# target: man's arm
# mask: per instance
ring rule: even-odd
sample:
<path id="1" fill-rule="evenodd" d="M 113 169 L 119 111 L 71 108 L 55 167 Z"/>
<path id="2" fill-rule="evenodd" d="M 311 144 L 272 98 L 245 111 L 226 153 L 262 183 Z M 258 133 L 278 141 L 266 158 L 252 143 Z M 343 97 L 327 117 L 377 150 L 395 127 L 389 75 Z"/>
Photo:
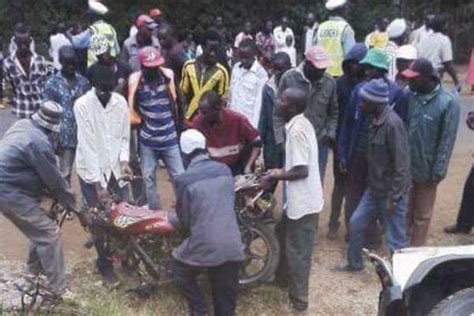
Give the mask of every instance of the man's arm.
<path id="1" fill-rule="evenodd" d="M 409 148 L 408 135 L 403 123 L 390 127 L 387 136 L 388 149 L 391 157 L 389 158 L 393 161 L 394 171 L 388 194 L 390 204 L 394 205 L 405 192 L 407 183 L 408 181 L 407 176 L 410 172 L 410 163 L 409 156 L 410 158 Z"/>
<path id="2" fill-rule="evenodd" d="M 254 127 L 258 128 L 260 117 L 262 105 L 262 97 L 263 89 L 265 85 L 268 80 L 268 75 L 267 77 L 266 73 L 257 79 L 256 98 L 254 102 L 253 109 L 252 118 L 251 122 Z"/>
<path id="3" fill-rule="evenodd" d="M 71 209 L 75 209 L 75 201 L 73 193 L 70 187 L 65 180 L 57 167 L 55 157 L 52 148 L 41 148 L 32 142 L 28 149 L 28 156 L 27 158 L 30 164 L 35 170 L 48 190 L 52 195 L 56 199 L 63 205 Z"/>
<path id="4" fill-rule="evenodd" d="M 438 182 L 445 178 L 450 159 L 456 139 L 460 116 L 460 107 L 459 100 L 453 99 L 447 107 L 446 111 L 444 114 L 441 124 L 440 135 L 439 140 L 434 158 L 432 181 Z"/>
<path id="5" fill-rule="evenodd" d="M 180 180 L 175 181 L 176 191 L 176 213 L 183 230 L 188 231 L 190 228 L 191 220 L 190 205 L 192 205 L 192 201 L 190 199 L 189 194 L 185 186 Z"/>
<path id="6" fill-rule="evenodd" d="M 119 158 L 121 163 L 123 162 L 128 163 L 129 161 L 130 149 L 130 129 L 131 131 L 129 116 L 128 111 L 128 106 L 126 101 L 123 97 L 119 97 L 121 101 L 126 109 L 123 113 L 121 122 L 122 122 L 121 128 L 122 134 L 120 144 L 120 153 Z"/>
<path id="7" fill-rule="evenodd" d="M 45 100 L 48 100 L 53 101 L 57 103 L 60 103 L 59 96 L 55 88 L 55 85 L 52 79 L 49 79 L 47 82 L 43 92 L 43 96 Z"/>
<path id="8" fill-rule="evenodd" d="M 449 75 L 450 75 L 452 79 L 454 84 L 458 90 L 459 92 L 460 87 L 459 82 L 456 71 L 454 67 L 454 65 L 452 61 L 448 61 L 443 63 L 444 68 Z"/>
<path id="9" fill-rule="evenodd" d="M 82 32 L 76 35 L 70 36 L 70 39 L 72 44 L 74 48 L 79 49 L 83 49 L 88 48 L 89 44 L 90 38 L 92 35 L 90 30 L 88 29 L 87 29 Z"/>
<path id="10" fill-rule="evenodd" d="M 273 120 L 273 116 L 274 96 L 269 87 L 265 85 L 262 92 L 262 105 L 258 128 L 262 141 L 265 142 L 268 138 L 269 133 L 273 133 L 273 131 L 268 131 L 269 125 L 270 120 Z"/>
<path id="11" fill-rule="evenodd" d="M 346 55 L 352 48 L 355 44 L 355 33 L 352 27 L 348 24 L 347 25 L 343 33 L 342 40 L 342 44 L 344 52 L 344 55 Z"/>
<path id="12" fill-rule="evenodd" d="M 453 53 L 451 40 L 447 37 L 444 37 L 444 45 L 441 46 L 441 60 L 443 63 L 444 69 L 451 77 L 457 89 L 461 89 L 459 87 L 459 83 L 458 78 L 456 72 L 454 68 L 453 59 Z"/>
<path id="13" fill-rule="evenodd" d="M 329 113 L 328 114 L 328 119 L 329 117 L 327 124 L 326 134 L 332 144 L 334 144 L 336 140 L 336 136 L 338 123 L 339 113 L 339 107 L 337 98 L 337 94 L 335 80 L 332 89 L 332 91 L 330 99 L 330 103 L 328 109 Z"/>

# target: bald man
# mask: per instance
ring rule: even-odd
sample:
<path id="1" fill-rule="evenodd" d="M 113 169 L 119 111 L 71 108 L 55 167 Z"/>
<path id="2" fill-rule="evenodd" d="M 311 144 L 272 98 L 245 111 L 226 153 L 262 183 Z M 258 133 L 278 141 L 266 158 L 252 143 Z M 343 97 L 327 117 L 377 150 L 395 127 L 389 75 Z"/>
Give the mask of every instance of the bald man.
<path id="1" fill-rule="evenodd" d="M 318 153 L 318 146 L 316 136 L 310 122 L 304 115 L 307 95 L 304 91 L 294 88 L 288 88 L 281 93 L 277 102 L 278 111 L 286 123 L 285 165 L 284 169 L 274 169 L 269 171 L 267 175 L 263 177 L 261 184 L 263 188 L 267 188 L 275 181 L 286 181 L 287 203 L 284 216 L 277 228 L 282 250 L 282 256 L 276 278 L 288 285 L 290 303 L 290 307 L 299 313 L 307 310 L 309 294 L 308 286 L 314 240 L 316 235 L 319 216 L 323 206 L 322 188 L 319 174 Z"/>
<path id="2" fill-rule="evenodd" d="M 165 60 L 165 67 L 172 69 L 174 73 L 175 77 L 175 82 L 178 83 L 181 81 L 182 70 L 186 61 L 186 55 L 182 44 L 178 42 L 175 32 L 172 26 L 165 24 L 159 28 L 157 32 L 157 36 L 159 40 Z"/>

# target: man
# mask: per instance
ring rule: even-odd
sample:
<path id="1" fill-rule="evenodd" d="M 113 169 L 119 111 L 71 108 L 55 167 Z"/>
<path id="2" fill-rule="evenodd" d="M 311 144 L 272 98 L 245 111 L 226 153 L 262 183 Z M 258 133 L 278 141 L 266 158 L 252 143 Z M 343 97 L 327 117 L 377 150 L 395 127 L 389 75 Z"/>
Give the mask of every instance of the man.
<path id="1" fill-rule="evenodd" d="M 196 129 L 205 135 L 207 142 L 207 149 L 212 158 L 229 166 L 234 175 L 245 174 L 251 173 L 256 160 L 260 154 L 261 150 L 261 141 L 258 132 L 243 115 L 226 108 L 221 96 L 211 90 L 204 93 L 199 102 L 199 113 L 193 121 L 191 127 Z"/>
<path id="2" fill-rule="evenodd" d="M 199 101 L 204 92 L 211 90 L 215 91 L 221 96 L 226 96 L 229 84 L 229 76 L 225 67 L 221 64 L 217 62 L 217 55 L 220 45 L 221 39 L 218 33 L 209 29 L 203 36 L 203 54 L 195 59 L 186 62 L 183 68 L 183 72 L 180 87 L 185 99 L 187 106 L 185 113 L 185 120 L 190 121 L 196 113 Z"/>
<path id="3" fill-rule="evenodd" d="M 173 72 L 169 69 L 163 68 L 165 61 L 158 49 L 151 47 L 144 47 L 139 52 L 142 70 L 131 75 L 129 90 L 130 117 L 132 124 L 139 124 L 139 148 L 142 173 L 145 179 L 147 200 L 149 208 L 153 210 L 158 210 L 162 208 L 156 185 L 156 173 L 160 158 L 164 162 L 172 181 L 184 170 L 177 138 L 177 132 L 175 122 L 177 116 L 176 95 L 174 84 Z M 137 114 L 139 120 L 136 122 Z"/>
<path id="4" fill-rule="evenodd" d="M 181 136 L 181 149 L 190 161 L 188 169 L 176 179 L 177 198 L 176 211 L 180 223 L 189 236 L 173 252 L 173 272 L 175 281 L 183 291 L 188 301 L 189 315 L 209 315 L 205 296 L 198 284 L 197 278 L 199 274 L 207 272 L 212 290 L 214 307 L 214 315 L 234 315 L 235 311 L 239 287 L 239 272 L 241 262 L 244 258 L 242 241 L 234 209 L 234 181 L 230 169 L 225 165 L 210 159 L 205 149 L 206 145 L 206 138 L 194 128 L 184 132 Z"/>
<path id="5" fill-rule="evenodd" d="M 233 67 L 229 93 L 229 100 L 228 104 L 229 108 L 245 116 L 250 122 L 254 128 L 258 128 L 259 121 L 262 102 L 262 91 L 265 84 L 268 80 L 268 74 L 256 58 L 257 53 L 257 49 L 255 41 L 247 39 L 240 43 L 239 50 L 239 62 Z"/>
<path id="6" fill-rule="evenodd" d="M 303 43 L 302 47 L 304 47 L 304 53 L 310 49 L 313 45 L 314 40 L 319 24 L 316 20 L 316 16 L 313 12 L 309 12 L 306 16 L 306 24 L 304 28 Z"/>
<path id="7" fill-rule="evenodd" d="M 332 64 L 329 56 L 326 50 L 319 46 L 314 46 L 306 52 L 305 61 L 299 67 L 292 69 L 285 73 L 281 79 L 279 87 L 279 93 L 290 87 L 297 88 L 306 92 L 308 104 L 304 113 L 311 123 L 318 139 L 318 147 L 321 182 L 324 184 L 324 180 L 329 148 L 335 143 L 336 134 L 339 111 L 337 99 L 336 82 L 326 71 Z"/>
<path id="8" fill-rule="evenodd" d="M 465 183 L 463 192 L 461 206 L 457 218 L 456 224 L 444 228 L 444 232 L 451 234 L 469 234 L 474 226 L 474 164 L 471 169 L 470 173 Z M 468 112 L 467 124 L 469 129 L 474 130 L 474 111 Z"/>
<path id="9" fill-rule="evenodd" d="M 174 29 L 170 25 L 166 25 L 158 28 L 157 35 L 159 40 L 161 44 L 166 67 L 171 69 L 174 73 L 176 82 L 178 83 L 181 81 L 181 77 L 184 65 L 186 61 L 186 57 L 182 43 L 179 43 L 176 37 Z"/>
<path id="10" fill-rule="evenodd" d="M 364 262 L 362 256 L 362 250 L 365 232 L 370 222 L 377 218 L 382 218 L 384 223 L 386 240 L 387 245 L 391 253 L 406 246 L 405 226 L 406 196 L 409 187 L 410 169 L 410 162 L 408 150 L 408 136 L 403 122 L 389 105 L 389 87 L 384 79 L 375 79 L 367 83 L 360 91 L 362 111 L 372 114 L 374 118 L 370 126 L 368 152 L 368 163 L 369 169 L 368 186 L 356 210 L 350 219 L 349 230 L 348 264 L 335 270 L 349 273 L 364 270 Z"/>
<path id="11" fill-rule="evenodd" d="M 345 208 L 346 227 L 348 227 L 349 221 L 357 207 L 367 187 L 368 175 L 368 162 L 367 158 L 369 146 L 369 142 L 370 124 L 373 118 L 370 113 L 365 113 L 360 111 L 361 103 L 360 90 L 367 82 L 362 82 L 356 86 L 346 107 L 342 123 L 336 151 L 340 171 L 347 174 Z M 389 94 L 389 104 L 392 106 L 402 98 L 402 92 L 396 84 L 385 77 L 388 71 L 388 55 L 380 49 L 374 48 L 369 50 L 364 58 L 360 63 L 365 69 L 365 80 L 382 79 L 388 84 Z M 375 220 L 367 229 L 366 238 L 366 246 L 372 249 L 377 249 L 380 245 L 379 235 Z M 398 112 L 401 117 L 405 117 Z"/>
<path id="12" fill-rule="evenodd" d="M 417 29 L 413 31 L 410 37 L 410 44 L 416 47 L 423 41 L 432 33 L 431 26 L 430 26 L 432 21 L 434 17 L 434 14 L 428 13 L 428 12 L 424 14 L 423 21 L 424 23 Z"/>
<path id="13" fill-rule="evenodd" d="M 252 40 L 253 38 L 252 32 L 253 28 L 252 24 L 250 21 L 246 21 L 244 25 L 243 31 L 238 34 L 235 39 L 234 44 L 234 52 L 238 52 L 238 50 L 240 46 L 240 44 L 243 40 L 248 39 Z M 238 58 L 238 53 L 237 56 Z"/>
<path id="14" fill-rule="evenodd" d="M 389 63 L 388 78 L 394 82 L 397 74 L 396 60 L 396 56 L 398 48 L 403 45 L 406 39 L 407 25 L 406 21 L 403 19 L 396 19 L 391 22 L 387 28 L 387 32 L 389 37 L 389 41 L 386 48 L 384 50 L 389 57 Z"/>
<path id="15" fill-rule="evenodd" d="M 140 70 L 141 63 L 138 55 L 138 51 L 142 48 L 147 46 L 151 46 L 160 49 L 160 43 L 158 38 L 153 35 L 153 31 L 157 28 L 157 24 L 147 15 L 140 15 L 136 20 L 135 24 L 137 28 L 137 33 L 125 40 L 120 58 L 123 62 L 128 63 L 132 70 L 135 72 Z"/>
<path id="16" fill-rule="evenodd" d="M 259 124 L 259 130 L 263 145 L 263 155 L 265 167 L 267 170 L 277 168 L 281 168 L 283 165 L 283 160 L 284 150 L 283 146 L 277 144 L 275 138 L 274 126 L 273 122 L 275 115 L 275 107 L 277 91 L 280 80 L 283 74 L 291 68 L 291 62 L 289 56 L 281 51 L 273 56 L 271 64 L 271 68 L 273 75 L 265 85 L 262 92 L 262 106 Z"/>
<path id="17" fill-rule="evenodd" d="M 328 70 L 329 74 L 334 77 L 340 77 L 343 73 L 342 64 L 345 54 L 347 54 L 355 43 L 354 31 L 345 19 L 346 13 L 346 0 L 328 0 L 326 4 L 326 8 L 329 12 L 329 20 L 321 24 L 318 29 L 315 43 L 325 48 L 328 52 L 332 62 L 332 66 Z"/>
<path id="18" fill-rule="evenodd" d="M 455 68 L 454 69 L 452 43 L 449 37 L 444 34 L 447 26 L 447 19 L 445 15 L 441 14 L 436 14 L 430 25 L 433 32 L 430 34 L 416 46 L 419 52 L 419 57 L 429 59 L 437 73 L 441 79 L 446 71 L 451 77 L 458 92 L 462 89 L 458 79 Z"/>
<path id="19" fill-rule="evenodd" d="M 228 31 L 225 25 L 224 24 L 223 17 L 221 16 L 217 16 L 215 19 L 213 29 L 214 30 L 218 33 L 221 38 L 223 47 L 225 48 L 227 47 L 229 38 Z"/>
<path id="20" fill-rule="evenodd" d="M 120 94 L 113 92 L 117 82 L 115 74 L 111 68 L 105 65 L 98 65 L 93 72 L 93 88 L 77 100 L 74 107 L 74 112 L 78 128 L 77 133 L 78 141 L 76 155 L 76 167 L 82 194 L 85 204 L 89 207 L 95 207 L 108 196 L 108 188 L 114 190 L 125 201 L 128 197 L 128 186 L 123 186 L 118 180 L 123 177 L 128 177 L 132 174 L 128 164 L 130 145 L 130 125 L 127 102 Z M 106 282 L 117 283 L 117 278 L 113 270 L 113 262 L 104 237 L 99 234 L 96 238 L 95 245 L 98 254 L 97 267 Z"/>
<path id="21" fill-rule="evenodd" d="M 65 262 L 60 237 L 60 230 L 56 223 L 48 217 L 40 205 L 41 197 L 48 194 L 61 203 L 66 208 L 72 210 L 76 209 L 73 193 L 57 168 L 55 156 L 51 141 L 51 134 L 59 132 L 61 117 L 61 107 L 54 102 L 48 101 L 43 103 L 31 119 L 24 119 L 17 122 L 7 131 L 0 143 L 0 210 L 30 241 L 27 265 L 28 272 L 34 275 L 44 274 L 48 280 L 48 290 L 55 296 L 65 298 L 74 298 L 73 293 L 67 290 L 67 282 Z M 80 215 L 81 223 L 86 224 L 85 217 Z"/>
<path id="22" fill-rule="evenodd" d="M 48 67 L 45 58 L 32 51 L 30 47 L 32 39 L 28 30 L 23 24 L 15 29 L 14 42 L 17 48 L 14 53 L 7 57 L 3 63 L 3 76 L 7 87 L 11 88 L 12 95 L 9 101 L 14 118 L 12 120 L 25 118 L 29 118 L 36 112 L 43 100 L 43 92 L 47 81 L 53 70 Z"/>
<path id="23" fill-rule="evenodd" d="M 260 64 L 268 71 L 271 66 L 271 60 L 275 52 L 275 40 L 272 32 L 273 30 L 273 23 L 270 19 L 264 23 L 260 32 L 256 34 L 256 43 L 258 51 L 259 59 Z"/>
<path id="24" fill-rule="evenodd" d="M 402 76 L 402 72 L 409 68 L 410 65 L 416 60 L 418 56 L 418 52 L 416 48 L 411 45 L 403 45 L 397 49 L 396 54 L 396 62 L 397 74 L 395 80 L 396 82 L 402 90 L 408 85 L 406 78 Z"/>
<path id="25" fill-rule="evenodd" d="M 94 73 L 97 72 L 97 68 L 104 66 L 108 67 L 112 70 L 117 81 L 117 84 L 114 91 L 119 93 L 123 96 L 127 95 L 128 78 L 132 72 L 132 70 L 128 64 L 112 56 L 111 50 L 109 44 L 109 42 L 105 36 L 98 34 L 91 37 L 89 45 L 89 51 L 96 55 L 97 61 L 86 70 L 86 75 L 93 85 Z"/>
<path id="26" fill-rule="evenodd" d="M 70 46 L 63 46 L 59 51 L 59 60 L 61 67 L 61 71 L 57 74 L 49 79 L 44 90 L 44 98 L 58 103 L 62 108 L 61 124 L 57 147 L 57 151 L 59 156 L 59 168 L 62 174 L 69 183 L 72 172 L 72 167 L 74 162 L 77 144 L 77 127 L 73 109 L 75 101 L 81 96 L 87 92 L 91 87 L 88 80 L 77 72 L 77 59 L 74 49 Z"/>
<path id="27" fill-rule="evenodd" d="M 50 45 L 49 51 L 49 55 L 53 61 L 54 68 L 58 71 L 62 70 L 61 69 L 61 64 L 59 60 L 59 50 L 64 46 L 71 46 L 71 43 L 69 39 L 66 35 L 66 25 L 63 23 L 59 23 L 54 34 L 49 37 Z"/>
<path id="28" fill-rule="evenodd" d="M 412 180 L 413 180 L 408 204 L 407 223 L 408 234 L 411 246 L 422 246 L 426 243 L 429 227 L 431 221 L 438 184 L 445 178 L 449 162 L 456 139 L 460 115 L 460 107 L 459 100 L 454 97 L 443 88 L 431 62 L 424 58 L 418 58 L 402 75 L 408 78 L 410 90 L 407 99 L 407 125 L 409 136 L 411 160 Z"/>
<path id="29" fill-rule="evenodd" d="M 97 55 L 90 47 L 90 41 L 93 35 L 101 35 L 106 37 L 110 50 L 111 57 L 119 57 L 120 53 L 120 47 L 117 38 L 116 32 L 113 26 L 101 19 L 106 16 L 109 12 L 108 8 L 98 1 L 88 0 L 88 6 L 89 4 L 88 18 L 91 22 L 91 24 L 87 29 L 80 33 L 73 36 L 70 34 L 71 41 L 74 48 L 79 49 L 89 48 L 87 55 L 87 67 L 92 66 L 97 60 Z"/>
<path id="30" fill-rule="evenodd" d="M 277 53 L 281 51 L 285 48 L 286 44 L 287 38 L 290 37 L 294 39 L 294 34 L 292 30 L 288 25 L 289 25 L 289 21 L 287 16 L 283 16 L 281 19 L 281 25 L 276 27 L 273 31 L 273 35 L 275 39 L 275 52 Z"/>
<path id="31" fill-rule="evenodd" d="M 339 110 L 338 121 L 338 125 L 336 133 L 336 144 L 339 140 L 345 112 L 353 91 L 355 87 L 365 79 L 365 68 L 358 63 L 366 56 L 367 48 L 365 44 L 357 42 L 345 57 L 343 64 L 344 75 L 338 78 L 336 82 L 337 86 L 337 95 Z M 333 172 L 334 174 L 334 187 L 331 200 L 331 213 L 329 225 L 329 231 L 327 237 L 332 240 L 337 238 L 337 231 L 340 225 L 339 219 L 342 205 L 346 191 L 346 172 L 343 173 L 339 167 L 337 148 L 334 148 Z M 345 216 L 346 229 L 350 218 Z"/>
<path id="32" fill-rule="evenodd" d="M 278 111 L 286 123 L 285 165 L 284 170 L 272 168 L 262 180 L 262 187 L 268 188 L 272 181 L 286 181 L 287 208 L 279 228 L 282 253 L 282 259 L 280 269 L 280 274 L 287 274 L 288 282 L 288 291 L 291 309 L 301 312 L 307 310 L 309 301 L 309 280 L 314 240 L 317 235 L 318 218 L 323 206 L 323 199 L 318 164 L 318 147 L 316 137 L 311 124 L 304 114 L 306 106 L 307 92 L 295 88 L 289 88 L 282 91 L 277 102 Z"/>

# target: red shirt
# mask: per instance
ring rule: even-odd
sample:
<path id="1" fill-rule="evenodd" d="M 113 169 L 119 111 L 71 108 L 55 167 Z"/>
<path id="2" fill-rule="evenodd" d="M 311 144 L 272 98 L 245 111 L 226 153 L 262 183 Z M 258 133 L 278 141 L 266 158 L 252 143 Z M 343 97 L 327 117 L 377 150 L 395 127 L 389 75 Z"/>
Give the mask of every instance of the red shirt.
<path id="1" fill-rule="evenodd" d="M 259 133 L 250 123 L 246 117 L 238 113 L 228 109 L 223 109 L 223 120 L 219 124 L 211 126 L 203 122 L 201 114 L 198 114 L 191 123 L 191 127 L 200 131 L 206 138 L 208 151 L 212 158 L 233 168 L 241 159 L 247 157 L 242 157 L 244 148 L 259 139 Z"/>

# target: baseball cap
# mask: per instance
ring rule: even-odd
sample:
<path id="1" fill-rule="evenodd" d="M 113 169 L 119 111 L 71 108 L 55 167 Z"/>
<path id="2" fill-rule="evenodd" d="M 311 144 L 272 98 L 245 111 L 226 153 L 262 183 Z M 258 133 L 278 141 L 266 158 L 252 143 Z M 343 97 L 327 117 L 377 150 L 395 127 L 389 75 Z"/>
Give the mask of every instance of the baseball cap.
<path id="1" fill-rule="evenodd" d="M 409 68 L 402 72 L 402 76 L 409 79 L 416 78 L 420 76 L 435 76 L 435 73 L 434 68 L 432 64 L 428 59 L 424 58 L 417 58 L 409 67 Z"/>
<path id="2" fill-rule="evenodd" d="M 150 68 L 157 67 L 163 65 L 165 61 L 159 49 L 156 48 L 151 46 L 147 46 L 139 50 L 138 54 L 142 66 Z"/>
<path id="3" fill-rule="evenodd" d="M 151 9 L 149 13 L 149 16 L 152 17 L 160 16 L 162 13 L 160 9 L 156 8 L 152 9 Z"/>
<path id="4" fill-rule="evenodd" d="M 199 149 L 205 149 L 206 147 L 206 139 L 204 135 L 202 133 L 195 129 L 189 129 L 184 132 L 181 135 L 180 141 L 181 149 L 183 153 L 188 155 Z"/>
<path id="5" fill-rule="evenodd" d="M 305 54 L 305 57 L 307 61 L 311 62 L 313 66 L 319 69 L 325 69 L 331 66 L 332 62 L 326 49 L 320 46 L 313 46 L 308 49 Z"/>
<path id="6" fill-rule="evenodd" d="M 136 23 L 135 23 L 138 28 L 144 27 L 145 26 L 151 29 L 157 28 L 158 26 L 154 20 L 148 15 L 142 14 L 136 19 Z"/>

